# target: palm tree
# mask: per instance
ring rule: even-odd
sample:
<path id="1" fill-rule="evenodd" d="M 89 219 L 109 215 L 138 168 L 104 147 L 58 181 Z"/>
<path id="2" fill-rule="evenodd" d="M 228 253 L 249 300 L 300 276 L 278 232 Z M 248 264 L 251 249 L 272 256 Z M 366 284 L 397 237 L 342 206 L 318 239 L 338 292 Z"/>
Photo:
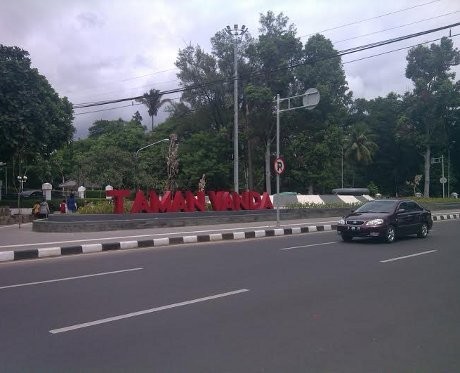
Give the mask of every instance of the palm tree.
<path id="1" fill-rule="evenodd" d="M 356 166 L 360 164 L 368 164 L 372 162 L 372 157 L 378 148 L 377 144 L 371 140 L 372 135 L 370 133 L 367 127 L 364 123 L 359 123 L 353 126 L 351 131 L 345 144 L 345 157 L 350 161 L 352 165 Z M 353 187 L 354 185 L 354 171 L 353 173 Z"/>
<path id="2" fill-rule="evenodd" d="M 145 105 L 148 109 L 148 113 L 151 118 L 152 122 L 151 127 L 153 132 L 154 124 L 154 118 L 157 114 L 162 105 L 166 103 L 170 103 L 172 101 L 169 99 L 162 99 L 162 95 L 159 90 L 151 89 L 148 93 L 144 93 L 143 97 L 135 100 Z"/>

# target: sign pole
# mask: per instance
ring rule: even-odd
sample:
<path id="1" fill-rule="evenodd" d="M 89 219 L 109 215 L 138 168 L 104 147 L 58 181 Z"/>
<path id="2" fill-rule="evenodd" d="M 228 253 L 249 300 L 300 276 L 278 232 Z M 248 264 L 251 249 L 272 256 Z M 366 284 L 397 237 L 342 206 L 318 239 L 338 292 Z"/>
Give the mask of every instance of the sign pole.
<path id="1" fill-rule="evenodd" d="M 280 96 L 281 95 L 277 94 L 276 99 L 276 155 L 277 159 L 279 158 L 280 154 L 280 142 L 279 138 L 280 134 L 280 119 L 279 117 L 280 113 L 279 109 L 280 105 Z M 280 212 L 279 208 L 280 202 L 280 195 L 279 197 L 280 189 L 280 174 L 276 172 L 276 226 L 279 227 L 280 225 Z"/>
<path id="2" fill-rule="evenodd" d="M 278 161 L 280 158 L 280 112 L 288 111 L 303 108 L 310 110 L 314 109 L 320 101 L 320 95 L 317 89 L 313 88 L 310 88 L 303 94 L 285 98 L 281 99 L 279 94 L 277 94 L 276 99 L 276 156 Z M 279 227 L 280 225 L 280 213 L 279 209 L 280 205 L 280 175 L 283 171 L 277 172 L 276 181 L 276 226 Z M 291 99 L 295 99 L 298 98 L 302 98 L 302 105 L 298 106 L 291 105 Z M 287 101 L 288 107 L 280 111 L 280 101 Z M 284 167 L 285 165 L 283 160 Z"/>
<path id="3" fill-rule="evenodd" d="M 442 172 L 442 177 L 443 183 L 442 181 L 442 186 L 443 200 L 445 197 L 445 184 L 444 167 L 444 157 L 442 154 L 441 158 Z"/>

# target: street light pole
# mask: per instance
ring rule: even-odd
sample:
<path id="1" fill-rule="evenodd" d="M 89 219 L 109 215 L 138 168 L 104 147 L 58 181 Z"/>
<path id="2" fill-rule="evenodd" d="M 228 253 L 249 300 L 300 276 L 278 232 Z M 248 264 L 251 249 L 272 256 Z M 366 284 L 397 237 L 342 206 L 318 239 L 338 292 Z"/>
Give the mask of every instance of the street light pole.
<path id="1" fill-rule="evenodd" d="M 20 185 L 20 187 L 18 195 L 18 202 L 19 218 L 18 220 L 19 228 L 21 227 L 22 213 L 21 209 L 20 198 L 24 188 L 23 187 L 24 184 L 27 180 L 27 176 L 23 175 L 25 176 L 17 176 L 17 180 L 19 181 Z"/>
<path id="2" fill-rule="evenodd" d="M 284 112 L 304 108 L 311 110 L 315 108 L 319 102 L 320 98 L 320 95 L 317 89 L 313 88 L 309 88 L 304 94 L 298 95 L 293 96 L 285 98 L 280 98 L 280 94 L 277 94 L 276 99 L 276 156 L 278 160 L 280 156 L 280 112 Z M 280 173 L 277 172 L 276 183 L 276 224 L 278 228 L 280 225 L 280 195 L 279 197 L 280 189 Z M 280 102 L 287 102 L 287 107 L 283 109 L 280 109 Z M 294 100 L 302 98 L 302 103 L 300 106 L 295 104 Z"/>
<path id="3" fill-rule="evenodd" d="M 226 32 L 230 35 L 234 37 L 234 137 L 234 191 L 237 192 L 239 191 L 239 166 L 238 161 L 239 157 L 238 146 L 238 64 L 237 66 L 238 56 L 237 50 L 238 46 L 238 36 L 242 36 L 247 30 L 246 26 L 244 24 L 239 30 L 238 24 L 235 24 L 233 30 L 228 25 L 226 28 Z"/>

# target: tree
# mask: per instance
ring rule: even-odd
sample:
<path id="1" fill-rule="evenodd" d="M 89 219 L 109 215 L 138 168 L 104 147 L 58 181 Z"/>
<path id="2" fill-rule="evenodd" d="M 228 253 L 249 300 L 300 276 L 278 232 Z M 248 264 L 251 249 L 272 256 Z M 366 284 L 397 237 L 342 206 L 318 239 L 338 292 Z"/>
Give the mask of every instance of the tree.
<path id="1" fill-rule="evenodd" d="M 208 129 L 219 129 L 228 125 L 230 118 L 230 98 L 228 86 L 224 82 L 227 78 L 220 72 L 218 62 L 216 57 L 203 51 L 199 46 L 195 47 L 190 45 L 184 49 L 179 51 L 175 64 L 179 70 L 177 76 L 181 81 L 180 85 L 187 89 L 182 93 L 181 101 L 188 104 L 191 109 L 201 116 L 204 123 L 200 123 L 199 126 Z M 198 128 L 197 131 L 199 131 L 204 128 Z"/>
<path id="2" fill-rule="evenodd" d="M 223 128 L 220 132 L 214 132 L 212 137 L 209 132 L 203 131 L 194 134 L 188 138 L 181 141 L 181 145 L 179 151 L 179 156 L 181 160 L 181 169 L 178 178 L 179 184 L 181 188 L 195 190 L 202 175 L 206 174 L 206 187 L 210 190 L 227 190 L 228 186 L 232 184 L 232 163 L 228 161 L 231 157 L 232 153 L 232 143 Z"/>
<path id="3" fill-rule="evenodd" d="M 373 181 L 378 187 L 379 191 L 384 194 L 397 195 L 406 193 L 407 187 L 406 180 L 413 179 L 413 175 L 421 173 L 420 162 L 421 158 L 419 153 L 411 141 L 400 137 L 398 131 L 398 121 L 404 111 L 404 102 L 403 97 L 394 93 L 390 93 L 385 97 L 379 97 L 369 101 L 359 99 L 354 102 L 354 111 L 350 116 L 350 123 L 354 123 L 365 122 L 368 126 L 378 147 L 373 156 L 372 164 L 365 166 L 362 170 L 367 175 L 368 179 Z"/>
<path id="4" fill-rule="evenodd" d="M 317 88 L 322 96 L 319 104 L 312 110 L 297 110 L 283 120 L 283 132 L 290 135 L 289 141 L 293 141 L 297 135 L 307 137 L 310 141 L 296 144 L 296 154 L 301 154 L 309 166 L 310 180 L 303 179 L 303 185 L 308 186 L 309 193 L 314 193 L 314 186 L 319 187 L 324 190 L 325 186 L 333 188 L 339 186 L 340 174 L 341 145 L 344 132 L 339 130 L 347 125 L 347 110 L 351 103 L 351 93 L 348 89 L 347 83 L 341 60 L 331 42 L 322 35 L 316 34 L 309 38 L 303 49 L 301 62 L 295 70 L 296 76 L 293 84 L 295 88 L 294 94 L 301 94 L 310 88 Z M 335 175 L 336 179 L 335 185 L 320 180 L 326 181 L 325 174 L 328 180 Z M 326 153 L 325 158 L 320 154 Z M 326 130 L 332 133 L 326 134 Z M 315 146 L 309 146 L 311 142 Z M 322 174 L 322 178 L 317 177 Z"/>
<path id="5" fill-rule="evenodd" d="M 445 119 L 449 114 L 450 108 L 458 106 L 459 89 L 458 85 L 454 84 L 455 73 L 450 71 L 452 65 L 460 64 L 460 53 L 457 48 L 453 48 L 453 41 L 446 37 L 442 37 L 440 44 L 432 44 L 428 47 L 420 45 L 410 50 L 407 57 L 406 77 L 412 80 L 415 86 L 413 92 L 406 96 L 407 109 L 406 114 L 401 120 L 401 127 L 408 133 L 412 133 L 417 139 L 417 144 L 423 152 L 424 160 L 424 197 L 430 197 L 430 174 L 431 156 L 433 147 L 439 146 L 439 140 L 444 137 L 446 124 Z"/>
<path id="6" fill-rule="evenodd" d="M 31 61 L 28 52 L 16 47 L 0 45 L 0 159 L 19 164 L 18 168 L 34 159 L 37 155 L 46 158 L 56 150 L 71 140 L 75 130 L 72 125 L 73 115 L 72 105 L 66 97 L 60 98 L 44 76 L 40 75 L 37 69 L 31 67 Z M 25 173 L 25 169 L 15 171 Z"/>
<path id="7" fill-rule="evenodd" d="M 271 194 L 271 145 L 275 139 L 275 116 L 273 112 L 273 99 L 278 93 L 284 98 L 292 93 L 292 87 L 295 87 L 295 73 L 287 67 L 300 61 L 302 54 L 302 43 L 296 35 L 296 29 L 294 25 L 289 23 L 289 18 L 282 13 L 275 15 L 271 10 L 265 14 L 260 15 L 260 34 L 258 39 L 253 41 L 247 48 L 248 64 L 251 69 L 256 72 L 251 78 L 251 82 L 245 89 L 246 96 L 245 100 L 246 138 L 254 143 L 248 142 L 248 168 L 253 174 L 252 158 L 252 149 L 256 148 L 259 142 L 264 148 L 265 190 Z"/>
<path id="8" fill-rule="evenodd" d="M 356 170 L 359 165 L 364 164 L 364 165 L 369 164 L 372 160 L 373 155 L 378 148 L 376 144 L 371 140 L 371 135 L 368 129 L 364 123 L 359 123 L 353 126 L 350 134 L 345 146 L 345 157 L 349 160 Z M 353 179 L 353 187 L 354 185 L 354 177 Z"/>
<path id="9" fill-rule="evenodd" d="M 70 173 L 68 168 L 66 177 L 71 176 L 85 185 L 95 185 L 104 186 L 108 183 L 115 187 L 133 187 L 137 181 L 146 186 L 152 185 L 151 175 L 157 173 L 147 163 L 164 164 L 164 161 L 157 161 L 157 153 L 149 153 L 144 155 L 136 162 L 134 155 L 136 150 L 145 145 L 149 141 L 145 133 L 145 129 L 139 121 L 126 121 L 119 119 L 110 121 L 106 120 L 96 121 L 89 129 L 89 135 L 87 139 L 76 141 L 72 144 L 75 163 Z"/>
<path id="10" fill-rule="evenodd" d="M 162 99 L 162 95 L 159 90 L 151 89 L 148 93 L 144 93 L 143 97 L 135 100 L 145 105 L 148 109 L 148 113 L 151 118 L 151 127 L 152 133 L 154 128 L 154 116 L 158 115 L 158 111 L 164 104 L 172 102 L 170 99 Z"/>

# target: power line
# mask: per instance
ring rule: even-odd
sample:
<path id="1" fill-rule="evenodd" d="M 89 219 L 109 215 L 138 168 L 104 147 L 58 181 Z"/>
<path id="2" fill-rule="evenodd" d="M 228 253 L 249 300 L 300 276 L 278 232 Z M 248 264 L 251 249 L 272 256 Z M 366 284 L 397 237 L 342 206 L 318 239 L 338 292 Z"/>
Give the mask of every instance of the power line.
<path id="1" fill-rule="evenodd" d="M 98 110 L 75 113 L 75 115 L 81 115 L 95 113 L 101 112 L 114 110 L 124 108 L 144 105 L 140 103 L 134 103 L 133 101 L 133 103 L 129 105 L 125 105 L 119 106 L 103 109 Z M 175 98 L 171 98 L 168 100 L 173 100 L 177 101 L 180 100 L 180 97 L 173 97 Z"/>
<path id="2" fill-rule="evenodd" d="M 437 19 L 450 15 L 455 14 L 460 12 L 460 10 L 459 10 L 443 14 L 438 16 L 427 18 L 409 23 L 377 31 L 348 38 L 336 41 L 333 41 L 333 44 L 337 44 L 340 43 L 347 41 L 353 40 L 367 36 L 373 35 L 388 31 L 393 30 L 412 25 L 424 22 L 435 19 Z"/>
<path id="3" fill-rule="evenodd" d="M 460 21 L 456 23 L 403 36 L 382 41 L 364 45 L 340 51 L 335 55 L 330 58 L 340 57 L 345 55 L 354 53 L 406 40 L 439 31 L 455 27 L 460 25 Z M 191 86 L 162 91 L 160 93 L 161 95 L 165 95 L 173 93 L 177 93 L 197 89 L 201 89 L 209 86 L 227 81 L 231 81 L 231 79 L 219 79 L 217 80 Z M 101 101 L 90 103 L 73 105 L 75 109 L 91 107 L 136 100 L 144 96 L 136 96 L 133 97 Z M 282 66 L 276 69 L 271 70 L 271 72 L 275 72 L 300 66 L 309 64 L 311 62 L 303 62 L 286 66 Z"/>
<path id="4" fill-rule="evenodd" d="M 434 0 L 429 2 L 401 9 L 383 14 L 365 19 L 364 19 L 328 29 L 327 29 L 310 34 L 301 36 L 299 38 L 313 35 L 317 33 L 321 33 L 329 31 L 364 22 L 375 19 L 381 18 L 390 15 L 399 13 L 419 7 L 431 4 L 442 0 Z M 166 72 L 177 70 L 177 68 L 171 68 L 137 76 L 120 80 L 119 82 L 124 82 L 141 78 Z M 348 40 L 356 39 L 361 37 L 378 33 L 393 29 L 393 28 L 385 30 L 382 30 L 378 32 L 368 34 L 348 39 L 338 41 L 333 43 L 339 43 Z M 90 102 L 85 102 L 75 105 L 81 105 L 85 104 L 94 103 L 95 101 Z M 442 17 L 444 15 L 437 17 L 433 17 L 433 19 Z M 404 26 L 394 27 L 399 28 Z M 161 83 L 167 83 L 166 81 Z M 106 84 L 112 84 L 111 82 Z M 132 89 L 137 89 L 135 88 L 129 88 Z M 449 13 L 445 15 L 452 14 Z M 419 22 L 414 22 L 414 24 Z M 142 88 L 141 86 L 137 88 Z M 98 95 L 103 95 L 102 93 Z"/>
<path id="5" fill-rule="evenodd" d="M 431 43 L 437 41 L 441 40 L 441 38 L 437 38 L 429 41 L 427 41 L 413 45 L 399 48 L 388 51 L 383 52 L 376 54 L 370 55 L 365 57 L 359 58 L 353 60 L 342 62 L 343 64 L 347 64 L 364 60 L 396 52 L 403 50 L 406 50 L 417 46 Z M 455 34 L 450 36 L 450 38 L 452 38 L 460 35 L 460 32 L 459 34 Z"/>
<path id="6" fill-rule="evenodd" d="M 381 18 L 390 15 L 395 14 L 433 3 L 441 1 L 442 0 L 434 0 L 429 2 L 401 9 L 362 20 L 356 21 L 346 24 L 310 34 L 305 35 L 298 37 L 301 38 L 313 35 L 317 33 L 322 33 L 328 31 L 333 30 L 360 23 L 375 19 Z M 178 70 L 177 68 L 170 68 L 172 69 L 167 69 L 128 78 L 117 81 L 118 82 L 124 82 L 137 79 L 143 78 L 149 76 L 155 75 L 171 71 Z M 359 38 L 360 36 L 356 37 L 335 42 L 333 43 L 339 43 L 343 41 Z M 116 83 L 114 82 L 110 82 L 105 85 L 109 84 Z M 373 33 L 364 35 L 363 36 L 374 34 L 375 33 Z M 385 29 L 380 32 L 386 31 Z M 432 17 L 435 18 L 440 18 L 438 17 Z M 166 83 L 165 81 L 161 83 Z M 102 93 L 98 95 L 103 95 Z"/>
<path id="7" fill-rule="evenodd" d="M 364 22 L 381 18 L 391 15 L 399 13 L 419 7 L 431 4 L 437 2 L 442 1 L 440 0 L 434 0 L 429 2 L 401 9 L 376 16 L 356 21 L 355 21 L 345 24 L 322 30 L 314 33 L 301 36 L 301 38 L 311 36 L 317 33 L 322 33 L 335 30 Z"/>

